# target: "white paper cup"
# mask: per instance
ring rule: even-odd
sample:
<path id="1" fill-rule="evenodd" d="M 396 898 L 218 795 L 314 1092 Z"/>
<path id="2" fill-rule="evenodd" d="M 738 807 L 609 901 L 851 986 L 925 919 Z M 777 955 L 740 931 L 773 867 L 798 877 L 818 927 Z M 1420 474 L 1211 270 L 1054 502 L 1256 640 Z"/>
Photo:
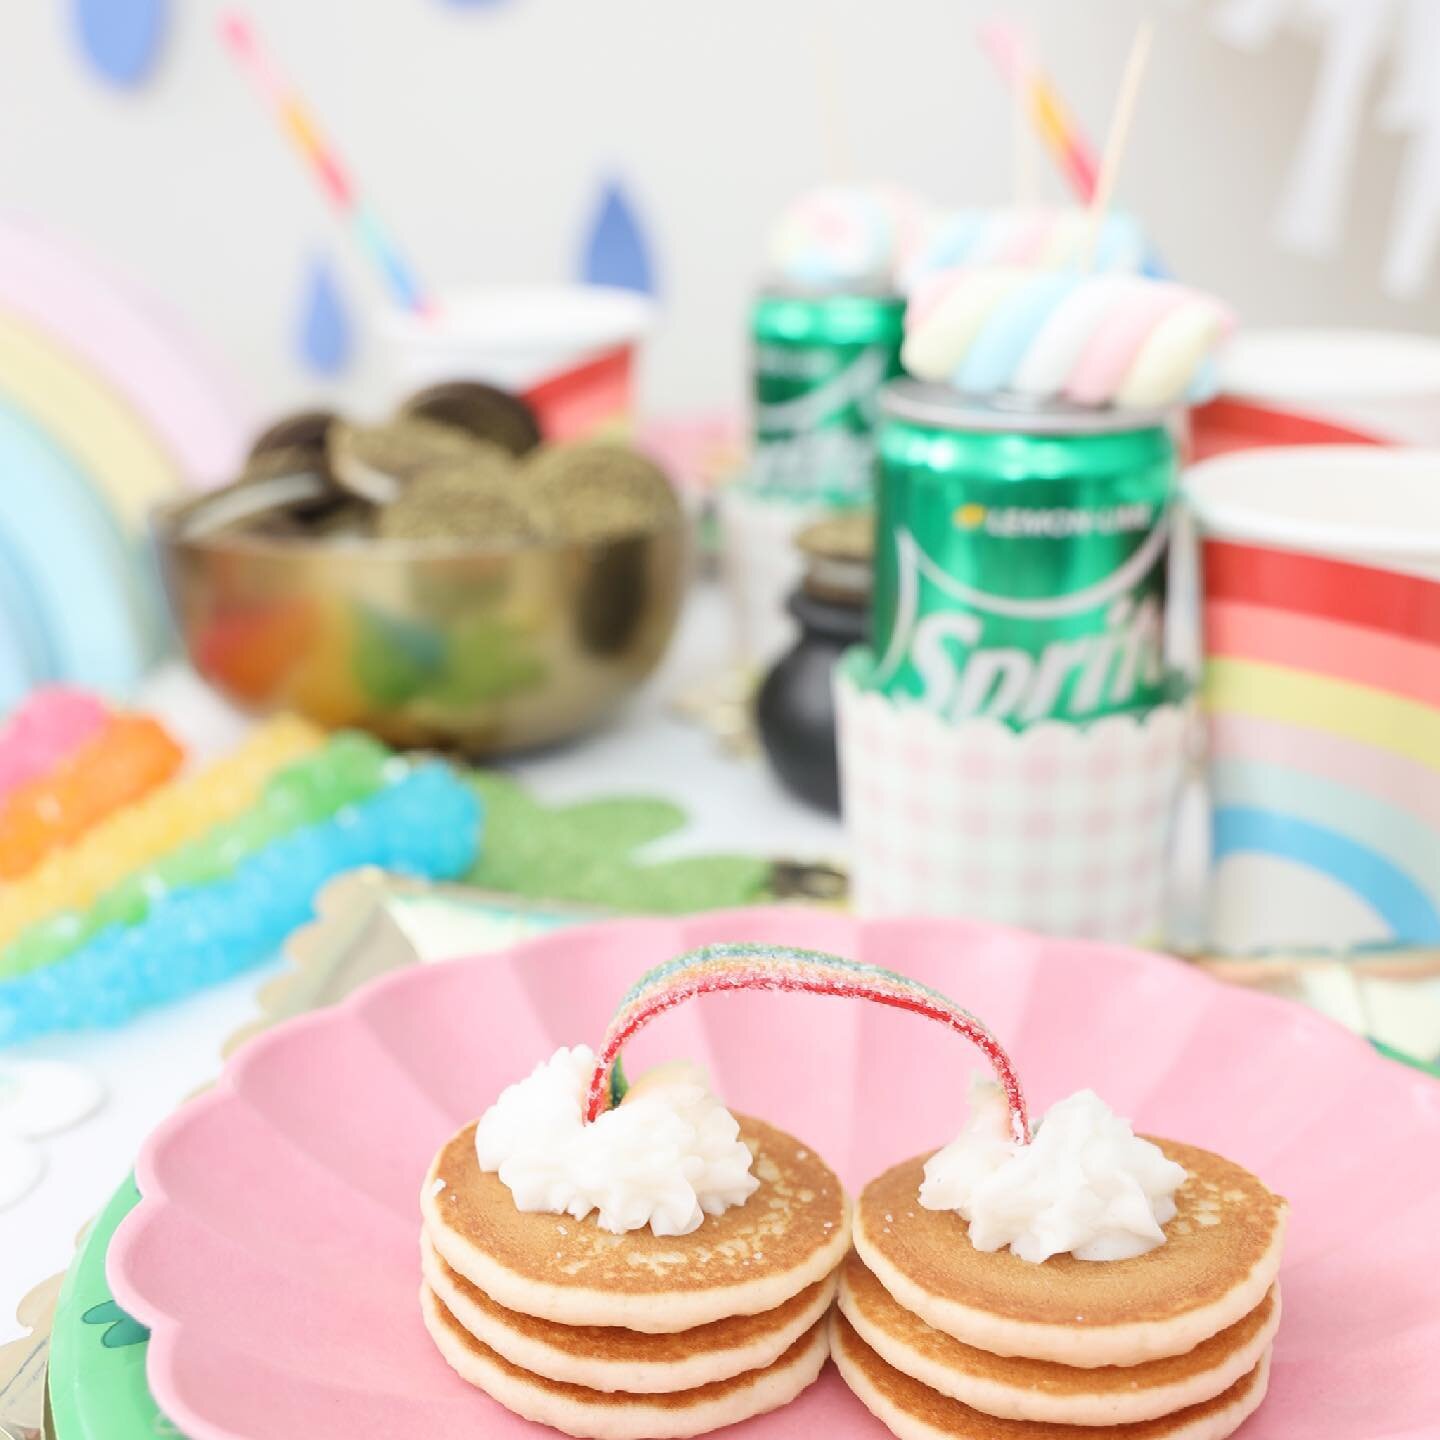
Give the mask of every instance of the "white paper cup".
<path id="1" fill-rule="evenodd" d="M 1204 708 L 1207 719 L 1212 822 L 1211 941 L 1217 950 L 1248 955 L 1282 948 L 1343 952 L 1376 945 L 1440 946 L 1440 451 L 1334 446 L 1260 450 L 1215 459 L 1191 469 L 1184 484 L 1203 539 Z"/>
<path id="2" fill-rule="evenodd" d="M 792 645 L 798 628 L 785 603 L 803 577 L 805 565 L 794 539 L 808 525 L 836 512 L 820 503 L 762 495 L 740 483 L 719 490 L 716 501 L 721 543 L 721 569 L 731 610 L 736 662 L 748 668 L 765 669 Z"/>
<path id="3" fill-rule="evenodd" d="M 949 724 L 924 708 L 863 689 L 853 671 L 864 669 L 864 656 L 852 651 L 836 670 L 843 813 L 851 848 L 852 895 L 862 914 L 950 914 L 977 917 L 1057 934 L 1126 942 L 1154 943 L 1164 930 L 1173 824 L 1183 774 L 1189 716 L 1186 706 L 1161 706 L 1142 717 L 1111 716 L 1083 728 L 1049 721 L 1018 732 L 991 718 Z"/>
<path id="4" fill-rule="evenodd" d="M 473 379 L 532 395 L 547 438 L 566 439 L 612 423 L 625 424 L 633 413 L 633 360 L 637 345 L 653 326 L 657 307 L 647 297 L 622 288 L 583 285 L 466 287 L 439 295 L 433 316 L 389 308 L 374 321 L 388 405 L 423 387 L 448 380 Z"/>
<path id="5" fill-rule="evenodd" d="M 1196 456 L 1202 459 L 1240 449 L 1320 443 L 1366 443 L 1404 445 L 1440 445 L 1440 339 L 1403 332 L 1299 327 L 1240 331 L 1230 343 L 1221 359 L 1219 395 L 1192 415 L 1192 434 Z"/>

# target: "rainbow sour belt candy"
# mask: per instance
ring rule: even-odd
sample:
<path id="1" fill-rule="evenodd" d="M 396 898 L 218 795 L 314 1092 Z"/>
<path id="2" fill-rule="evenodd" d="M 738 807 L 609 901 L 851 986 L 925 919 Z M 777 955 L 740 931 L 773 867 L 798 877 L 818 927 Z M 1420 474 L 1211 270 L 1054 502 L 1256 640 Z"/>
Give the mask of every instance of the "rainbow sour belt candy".
<path id="1" fill-rule="evenodd" d="M 157 900 L 173 891 L 207 884 L 228 876 L 241 863 L 270 843 L 302 827 L 327 818 L 347 804 L 354 804 L 382 787 L 387 765 L 402 765 L 382 743 L 362 734 L 348 733 L 335 736 L 317 752 L 290 763 L 267 780 L 254 808 L 209 830 L 202 837 L 169 852 L 145 868 L 131 873 L 83 912 L 68 910 L 34 923 L 0 953 L 0 978 L 12 978 L 65 958 L 105 928 L 141 923 Z"/>
<path id="2" fill-rule="evenodd" d="M 337 874 L 367 865 L 434 879 L 455 878 L 474 862 L 482 819 L 478 800 L 469 787 L 441 763 L 422 764 L 360 804 L 282 838 L 242 863 L 229 879 L 162 897 L 141 924 L 104 931 L 68 958 L 18 979 L 0 982 L 0 1045 L 48 1032 L 120 1024 L 143 1009 L 186 995 L 265 961 L 311 916 L 315 893 Z"/>
<path id="3" fill-rule="evenodd" d="M 95 824 L 165 782 L 181 765 L 184 752 L 160 725 L 149 716 L 126 714 L 109 719 L 103 729 L 51 772 L 14 790 L 0 806 L 0 880 L 12 880 L 32 870 L 51 852 L 74 841 Z M 8 922 L 19 889 L 8 889 L 0 932 Z"/>
<path id="4" fill-rule="evenodd" d="M 584 1111 L 589 1122 L 624 1095 L 624 1080 L 618 1061 L 623 1045 L 652 1019 L 696 996 L 743 990 L 780 991 L 863 999 L 937 1020 L 975 1044 L 987 1057 L 1005 1093 L 1015 1139 L 1025 1144 L 1032 1138 L 1022 1086 L 1008 1055 L 984 1024 L 943 994 L 897 972 L 821 952 L 753 943 L 714 944 L 682 955 L 647 972 L 622 998 L 600 1045 Z"/>
<path id="5" fill-rule="evenodd" d="M 82 745 L 100 733 L 109 715 L 103 701 L 86 692 L 63 686 L 50 686 L 34 691 L 16 711 L 0 732 L 0 803 L 20 786 L 42 778 Z"/>
<path id="6" fill-rule="evenodd" d="M 21 883 L 8 888 L 0 918 L 0 945 L 5 945 L 36 921 L 61 910 L 82 910 L 130 874 L 254 805 L 265 781 L 278 767 L 321 746 L 323 735 L 317 728 L 294 717 L 281 716 L 262 725 L 232 754 L 147 796 L 144 800 L 110 816 L 71 847 L 53 854 Z"/>
<path id="7" fill-rule="evenodd" d="M 918 379 L 944 382 L 970 395 L 1006 394 L 1126 409 L 1152 409 L 1199 401 L 1214 391 L 1213 354 L 1234 325 L 1231 315 L 1217 300 L 1185 286 L 1136 275 L 1047 271 L 1024 267 L 974 266 L 934 274 L 917 287 L 908 304 L 902 363 Z"/>

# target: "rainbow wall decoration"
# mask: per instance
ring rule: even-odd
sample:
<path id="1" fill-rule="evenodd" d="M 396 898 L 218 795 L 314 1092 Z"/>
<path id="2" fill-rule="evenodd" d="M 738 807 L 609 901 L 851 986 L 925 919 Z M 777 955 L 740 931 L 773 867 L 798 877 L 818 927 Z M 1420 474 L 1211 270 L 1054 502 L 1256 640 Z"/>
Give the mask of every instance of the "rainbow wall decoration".
<path id="1" fill-rule="evenodd" d="M 251 427 L 231 388 L 195 349 L 143 301 L 58 238 L 30 223 L 0 219 L 0 713 L 36 684 L 68 679 L 123 694 L 143 672 L 163 643 L 162 605 L 147 552 L 146 517 L 150 505 L 188 485 L 212 484 L 234 470 Z"/>
<path id="2" fill-rule="evenodd" d="M 1204 691 L 1210 726 L 1214 870 L 1212 892 L 1213 940 L 1221 949 L 1245 951 L 1301 946 L 1340 950 L 1372 945 L 1440 946 L 1440 576 L 1404 573 L 1312 555 L 1210 540 L 1204 547 L 1206 670 Z"/>

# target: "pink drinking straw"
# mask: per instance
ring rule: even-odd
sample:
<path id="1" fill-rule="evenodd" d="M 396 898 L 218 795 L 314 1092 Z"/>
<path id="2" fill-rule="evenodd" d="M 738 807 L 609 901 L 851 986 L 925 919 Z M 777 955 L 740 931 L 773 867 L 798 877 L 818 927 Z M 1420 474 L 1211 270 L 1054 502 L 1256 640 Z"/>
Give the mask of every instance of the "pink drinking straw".
<path id="1" fill-rule="evenodd" d="M 386 286 L 401 306 L 419 314 L 430 314 L 433 307 L 370 206 L 361 197 L 335 149 L 322 134 L 300 96 L 286 81 L 259 41 L 247 17 L 233 10 L 221 14 L 219 25 L 221 40 L 275 112 L 284 132 L 302 156 L 336 211 L 351 223 L 361 247 L 379 271 Z"/>
<path id="2" fill-rule="evenodd" d="M 1080 203 L 1089 206 L 1095 191 L 1099 168 L 1095 152 L 1069 112 L 1055 87 L 1031 60 L 1019 31 L 1007 21 L 993 20 L 979 27 L 980 43 L 992 59 L 1007 83 L 1024 97 L 1029 116 L 1045 146 Z"/>

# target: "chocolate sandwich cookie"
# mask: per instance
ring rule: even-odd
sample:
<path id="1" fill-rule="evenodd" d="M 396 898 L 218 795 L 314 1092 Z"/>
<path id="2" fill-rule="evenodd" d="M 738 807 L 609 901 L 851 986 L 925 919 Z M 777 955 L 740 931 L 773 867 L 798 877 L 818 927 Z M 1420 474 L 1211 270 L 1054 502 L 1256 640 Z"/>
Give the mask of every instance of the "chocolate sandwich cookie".
<path id="1" fill-rule="evenodd" d="M 360 425 L 340 420 L 330 427 L 327 438 L 328 462 L 338 484 L 356 497 L 378 506 L 389 506 L 399 500 L 413 479 L 433 467 L 473 457 L 478 442 L 474 437 L 454 427 L 418 417 L 404 417 L 379 425 Z M 500 447 L 491 448 L 504 455 Z"/>
<path id="2" fill-rule="evenodd" d="M 275 452 L 302 452 L 311 458 L 315 468 L 324 468 L 328 431 L 338 418 L 331 410 L 313 409 L 294 413 L 280 418 L 259 434 L 250 446 L 249 463 Z"/>
<path id="3" fill-rule="evenodd" d="M 519 458 L 540 445 L 541 433 L 535 413 L 528 403 L 518 395 L 478 381 L 462 380 L 434 385 L 418 392 L 404 403 L 401 416 L 420 418 L 450 426 L 484 441 L 499 445 Z"/>
<path id="4" fill-rule="evenodd" d="M 375 533 L 388 540 L 453 540 L 501 545 L 531 542 L 545 538 L 543 525 L 527 505 L 521 488 L 515 484 L 513 460 L 501 447 L 469 440 L 465 457 L 438 464 L 411 478 L 395 500 L 379 508 Z"/>
<path id="5" fill-rule="evenodd" d="M 680 514 L 677 499 L 663 471 L 645 455 L 626 446 L 610 442 L 589 442 L 539 449 L 523 463 L 518 478 L 528 501 L 556 539 L 595 542 L 648 533 L 673 522 Z"/>

